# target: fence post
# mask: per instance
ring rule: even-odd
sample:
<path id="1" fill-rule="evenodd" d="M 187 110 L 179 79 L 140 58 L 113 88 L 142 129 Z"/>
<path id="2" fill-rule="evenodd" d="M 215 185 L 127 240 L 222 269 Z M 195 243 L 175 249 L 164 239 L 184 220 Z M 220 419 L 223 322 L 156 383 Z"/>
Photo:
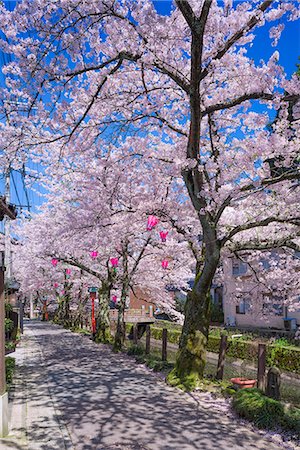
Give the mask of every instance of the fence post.
<path id="1" fill-rule="evenodd" d="M 275 367 L 271 367 L 268 372 L 267 377 L 266 395 L 276 400 L 280 400 L 280 390 L 281 378 L 281 374 L 279 369 Z"/>
<path id="2" fill-rule="evenodd" d="M 133 327 L 133 342 L 136 346 L 138 342 L 138 328 L 137 324 L 134 324 Z"/>
<path id="3" fill-rule="evenodd" d="M 148 354 L 150 353 L 150 344 L 151 332 L 150 325 L 147 325 L 146 328 L 146 344 L 145 353 Z"/>
<path id="4" fill-rule="evenodd" d="M 266 345 L 264 344 L 259 344 L 258 347 L 258 367 L 257 376 L 258 384 L 258 388 L 264 391 L 265 389 L 265 380 L 266 360 Z"/>
<path id="5" fill-rule="evenodd" d="M 224 369 L 226 352 L 227 344 L 227 335 L 223 334 L 222 333 L 221 338 L 219 352 L 218 364 L 217 369 L 216 379 L 221 380 L 223 379 Z"/>
<path id="6" fill-rule="evenodd" d="M 162 361 L 167 361 L 167 341 L 168 331 L 165 327 L 162 331 Z"/>

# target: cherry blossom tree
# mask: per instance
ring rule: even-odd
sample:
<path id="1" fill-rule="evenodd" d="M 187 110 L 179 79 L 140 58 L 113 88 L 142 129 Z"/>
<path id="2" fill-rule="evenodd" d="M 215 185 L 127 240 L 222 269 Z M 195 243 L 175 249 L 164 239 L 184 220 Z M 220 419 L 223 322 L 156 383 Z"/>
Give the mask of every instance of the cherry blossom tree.
<path id="1" fill-rule="evenodd" d="M 31 258 L 33 248 L 38 261 L 48 265 L 50 272 L 50 261 L 53 262 L 52 272 L 62 271 L 62 264 L 74 267 L 98 280 L 100 305 L 98 319 L 97 340 L 107 340 L 109 329 L 108 307 L 113 290 L 119 296 L 117 331 L 115 337 L 115 348 L 120 350 L 125 336 L 124 313 L 130 290 L 134 290 L 139 287 L 157 303 L 172 312 L 174 317 L 181 318 L 174 309 L 174 300 L 165 289 L 166 285 L 184 286 L 192 276 L 193 263 L 191 251 L 184 240 L 180 239 L 176 229 L 172 230 L 170 224 L 163 218 L 153 226 L 147 228 L 147 218 L 156 203 L 160 205 L 162 201 L 170 208 L 178 196 L 178 192 L 171 194 L 154 174 L 144 163 L 135 158 L 117 163 L 116 158 L 120 159 L 121 153 L 117 150 L 104 161 L 96 164 L 94 159 L 88 165 L 86 155 L 76 159 L 76 164 L 69 160 L 69 166 L 63 165 L 48 181 L 50 191 L 47 202 L 40 213 L 23 226 L 23 237 L 32 251 L 28 252 Z M 63 314 L 63 323 L 68 324 L 71 284 L 64 279 L 64 297 L 60 304 L 59 313 Z M 161 266 L 164 259 L 169 263 L 166 270 Z M 168 231 L 163 231 L 163 226 L 167 226 Z M 24 258 L 24 253 L 19 260 Z"/>
<path id="2" fill-rule="evenodd" d="M 170 16 L 159 15 L 150 0 L 101 1 L 81 2 L 69 0 L 59 3 L 22 0 L 11 13 L 1 6 L 1 20 L 7 40 L 1 40 L 2 49 L 15 54 L 15 61 L 6 67 L 7 83 L 6 97 L 20 95 L 26 104 L 27 114 L 11 119 L 3 147 L 9 153 L 20 151 L 20 146 L 36 153 L 38 148 L 42 158 L 51 162 L 78 152 L 83 153 L 96 144 L 99 160 L 107 151 L 99 146 L 103 140 L 128 149 L 128 154 L 141 156 L 148 161 L 158 160 L 166 168 L 167 176 L 161 175 L 161 182 L 167 185 L 170 173 L 184 182 L 188 198 L 198 222 L 194 226 L 192 243 L 201 238 L 201 245 L 195 244 L 192 250 L 197 259 L 195 282 L 186 304 L 185 319 L 176 366 L 168 381 L 175 383 L 197 384 L 203 373 L 209 322 L 209 290 L 223 251 L 263 250 L 275 247 L 298 249 L 299 223 L 299 206 L 297 202 L 299 171 L 297 160 L 299 145 L 299 99 L 300 81 L 296 74 L 289 81 L 278 63 L 279 55 L 276 50 L 268 61 L 256 64 L 247 54 L 255 39 L 256 30 L 268 23 L 275 22 L 269 33 L 275 46 L 284 27 L 278 20 L 295 20 L 299 18 L 297 3 L 272 0 L 235 3 L 230 1 L 202 0 L 176 0 Z M 176 219 L 171 216 L 175 226 L 184 233 Z M 277 110 L 279 118 L 270 126 Z"/>

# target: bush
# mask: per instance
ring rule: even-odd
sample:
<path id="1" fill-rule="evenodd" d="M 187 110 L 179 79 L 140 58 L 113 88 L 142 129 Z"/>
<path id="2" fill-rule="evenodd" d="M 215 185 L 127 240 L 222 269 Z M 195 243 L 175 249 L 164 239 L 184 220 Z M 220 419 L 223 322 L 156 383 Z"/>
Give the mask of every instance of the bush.
<path id="1" fill-rule="evenodd" d="M 275 366 L 284 371 L 300 374 L 300 348 L 289 346 L 283 346 L 287 341 L 283 339 L 279 339 L 276 344 L 267 344 L 267 365 L 270 367 Z M 232 339 L 228 336 L 228 340 L 226 356 L 241 359 L 243 360 L 256 361 L 257 357 L 257 345 L 251 341 L 251 335 L 243 335 L 243 338 L 238 338 Z M 220 329 L 212 329 L 212 332 L 209 334 L 207 346 L 207 351 L 215 353 L 219 353 L 220 341 Z M 168 342 L 175 344 L 179 344 L 181 333 L 181 329 L 178 329 L 178 324 L 175 324 L 177 328 L 171 328 L 172 323 L 169 323 L 168 336 Z M 158 340 L 162 340 L 162 329 L 168 327 L 159 327 L 155 325 L 151 327 L 151 338 Z M 126 323 L 126 331 L 129 332 L 133 324 Z"/>
<path id="2" fill-rule="evenodd" d="M 6 382 L 8 386 L 12 383 L 13 376 L 15 371 L 15 359 L 11 357 L 6 357 L 5 360 L 6 378 Z"/>
<path id="3" fill-rule="evenodd" d="M 131 345 L 127 351 L 127 354 L 131 356 L 136 356 L 143 355 L 144 353 L 144 349 L 141 347 L 137 345 Z"/>
<path id="4" fill-rule="evenodd" d="M 14 351 L 16 347 L 16 345 L 15 341 L 6 341 L 5 344 L 5 351 L 10 352 Z"/>
<path id="5" fill-rule="evenodd" d="M 219 352 L 220 344 L 220 337 L 218 336 L 209 335 L 207 346 L 207 351 L 215 353 L 217 353 Z"/>
<path id="6" fill-rule="evenodd" d="M 251 389 L 243 389 L 238 391 L 233 398 L 232 405 L 240 417 L 242 417 L 252 421 L 257 427 L 269 429 L 279 428 L 279 427 L 294 433 L 299 437 L 300 435 L 300 409 L 294 408 L 285 409 L 284 405 L 280 402 L 264 395 L 260 390 L 255 388 Z"/>
<path id="7" fill-rule="evenodd" d="M 281 346 L 285 347 L 290 345 L 290 342 L 285 338 L 278 338 L 280 339 L 276 339 L 273 345 L 276 346 L 283 347 Z"/>
<path id="8" fill-rule="evenodd" d="M 291 346 L 285 347 L 281 345 L 269 344 L 267 347 L 267 365 L 270 367 L 275 366 L 284 371 L 297 373 L 300 374 L 300 349 Z M 226 356 L 245 360 L 254 361 L 257 359 L 257 345 L 250 341 L 247 341 L 243 339 L 230 339 L 229 337 L 227 347 Z M 220 337 L 212 335 L 209 335 L 207 350 L 211 352 L 218 353 L 220 344 Z"/>
<path id="9" fill-rule="evenodd" d="M 282 427 L 286 430 L 294 432 L 298 436 L 300 437 L 300 409 L 292 408 L 291 408 L 286 411 L 282 424 Z"/>
<path id="10" fill-rule="evenodd" d="M 283 370 L 300 374 L 300 349 L 290 347 L 286 347 L 273 345 L 267 345 L 267 366 L 275 366 Z"/>
<path id="11" fill-rule="evenodd" d="M 256 426 L 260 428 L 269 428 L 267 429 L 275 428 L 283 421 L 284 415 L 284 407 L 280 402 L 265 396 L 262 392 L 255 388 L 251 389 L 241 389 L 233 396 L 233 407 L 240 416 L 249 420 L 253 421 Z"/>
<path id="12" fill-rule="evenodd" d="M 175 344 L 178 344 L 181 335 L 181 331 L 179 330 L 172 329 L 168 329 L 168 342 Z M 160 340 L 162 340 L 162 332 L 163 328 L 151 327 L 151 337 L 153 337 L 153 339 Z"/>
<path id="13" fill-rule="evenodd" d="M 10 319 L 9 318 L 5 318 L 5 333 L 8 333 L 13 330 L 14 326 L 14 322 Z"/>
<path id="14" fill-rule="evenodd" d="M 9 303 L 5 303 L 5 314 L 7 318 L 12 311 L 13 311 L 13 308 L 11 304 Z"/>

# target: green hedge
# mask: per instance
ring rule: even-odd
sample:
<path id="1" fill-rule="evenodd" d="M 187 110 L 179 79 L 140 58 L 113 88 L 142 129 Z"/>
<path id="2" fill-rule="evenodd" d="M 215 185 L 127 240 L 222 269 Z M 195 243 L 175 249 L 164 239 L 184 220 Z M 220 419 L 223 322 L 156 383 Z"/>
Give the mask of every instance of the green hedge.
<path id="1" fill-rule="evenodd" d="M 233 397 L 232 406 L 241 417 L 251 420 L 254 424 L 260 428 L 273 429 L 280 427 L 288 431 L 295 433 L 300 437 L 300 409 L 296 408 L 285 408 L 281 402 L 267 397 L 262 392 L 255 388 L 253 389 L 243 389 L 238 391 Z"/>
<path id="2" fill-rule="evenodd" d="M 5 359 L 6 378 L 6 382 L 8 387 L 8 389 L 11 384 L 13 379 L 13 377 L 15 370 L 15 359 L 7 356 Z"/>
<path id="3" fill-rule="evenodd" d="M 300 374 L 300 349 L 274 345 L 270 343 L 267 347 L 267 366 L 275 366 L 284 371 Z M 243 340 L 239 338 L 235 339 L 229 339 L 228 340 L 226 355 L 229 357 L 252 361 L 252 362 L 257 360 L 257 345 L 250 341 Z M 207 349 L 209 352 L 218 353 L 220 344 L 220 337 L 212 335 L 209 335 Z M 181 334 L 181 330 L 172 330 L 168 329 L 168 342 L 178 345 Z M 151 326 L 151 335 L 153 339 L 160 340 L 162 339 L 162 332 L 163 328 Z M 127 332 L 130 332 L 132 325 L 127 323 L 126 328 Z"/>
<path id="4" fill-rule="evenodd" d="M 300 374 L 300 349 L 280 346 L 272 345 L 267 345 L 267 366 L 275 366 L 285 371 Z M 246 360 L 253 361 L 257 361 L 257 345 L 250 341 L 245 341 L 241 339 L 230 339 L 229 337 L 227 347 L 226 356 Z M 209 352 L 218 353 L 220 344 L 220 337 L 210 335 L 208 340 L 207 349 Z M 171 343 L 179 343 L 181 332 L 176 330 L 168 330 L 168 341 Z M 151 334 L 154 339 L 162 340 L 162 328 L 151 327 Z"/>
<path id="5" fill-rule="evenodd" d="M 293 348 L 273 345 L 267 345 L 267 366 L 276 366 L 283 370 L 300 374 L 300 349 Z"/>

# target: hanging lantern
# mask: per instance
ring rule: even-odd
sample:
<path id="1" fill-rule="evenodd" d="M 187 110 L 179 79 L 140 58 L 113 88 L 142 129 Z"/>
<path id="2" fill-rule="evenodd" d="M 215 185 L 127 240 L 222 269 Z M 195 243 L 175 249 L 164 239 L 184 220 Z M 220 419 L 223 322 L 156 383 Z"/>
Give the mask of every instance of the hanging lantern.
<path id="1" fill-rule="evenodd" d="M 167 260 L 163 260 L 161 263 L 163 269 L 167 269 L 168 267 L 169 261 Z"/>
<path id="2" fill-rule="evenodd" d="M 92 259 L 96 259 L 98 256 L 98 251 L 92 251 L 91 250 L 90 255 Z"/>
<path id="3" fill-rule="evenodd" d="M 59 284 L 58 286 L 58 283 L 54 283 L 54 287 L 55 289 L 58 288 Z"/>
<path id="4" fill-rule="evenodd" d="M 166 242 L 167 234 L 168 236 L 168 231 L 164 232 L 165 231 L 162 231 L 158 234 L 160 234 L 160 237 L 162 242 Z"/>
<path id="5" fill-rule="evenodd" d="M 66 269 L 66 275 L 70 275 L 71 273 L 71 269 L 67 268 L 69 269 Z"/>
<path id="6" fill-rule="evenodd" d="M 113 303 L 116 303 L 117 301 L 117 296 L 116 295 L 112 295 L 111 299 Z"/>
<path id="7" fill-rule="evenodd" d="M 51 263 L 53 267 L 56 267 L 58 263 L 58 260 L 56 258 L 52 258 Z"/>
<path id="8" fill-rule="evenodd" d="M 111 258 L 110 261 L 113 268 L 117 268 L 119 263 L 119 262 L 118 258 Z"/>
<path id="9" fill-rule="evenodd" d="M 152 215 L 151 214 L 148 218 L 147 225 L 147 231 L 151 231 L 158 223 L 159 222 L 158 218 Z"/>

